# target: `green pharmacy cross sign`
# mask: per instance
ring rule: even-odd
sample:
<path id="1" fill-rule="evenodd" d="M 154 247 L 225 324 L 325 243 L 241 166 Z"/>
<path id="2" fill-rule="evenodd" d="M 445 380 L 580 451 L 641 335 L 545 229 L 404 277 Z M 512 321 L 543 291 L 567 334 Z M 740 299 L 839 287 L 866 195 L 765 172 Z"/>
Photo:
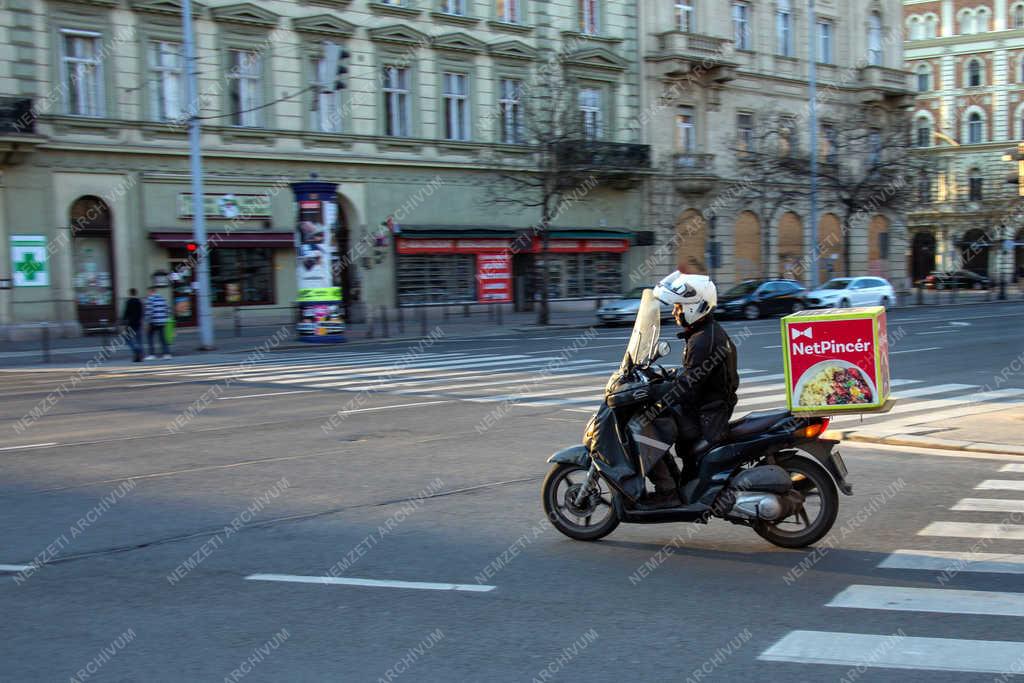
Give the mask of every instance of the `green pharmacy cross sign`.
<path id="1" fill-rule="evenodd" d="M 13 235 L 11 239 L 11 257 L 12 258 L 14 287 L 40 287 L 49 285 L 48 260 L 45 236 Z"/>

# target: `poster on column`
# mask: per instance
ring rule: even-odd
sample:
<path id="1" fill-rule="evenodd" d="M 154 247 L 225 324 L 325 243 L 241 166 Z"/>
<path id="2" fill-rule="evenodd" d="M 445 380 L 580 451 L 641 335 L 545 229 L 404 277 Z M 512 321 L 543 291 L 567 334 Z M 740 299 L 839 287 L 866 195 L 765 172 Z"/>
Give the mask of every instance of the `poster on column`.
<path id="1" fill-rule="evenodd" d="M 337 206 L 333 201 L 303 200 L 299 202 L 299 219 L 295 238 L 296 250 L 297 302 L 300 307 L 300 321 L 297 327 L 300 337 L 332 337 L 344 331 L 344 321 L 342 315 L 342 291 L 337 282 L 337 252 L 334 227 L 337 217 Z"/>
<path id="2" fill-rule="evenodd" d="M 511 260 L 508 253 L 499 254 L 477 254 L 477 265 L 478 301 L 488 303 L 506 303 L 512 301 L 512 283 Z"/>

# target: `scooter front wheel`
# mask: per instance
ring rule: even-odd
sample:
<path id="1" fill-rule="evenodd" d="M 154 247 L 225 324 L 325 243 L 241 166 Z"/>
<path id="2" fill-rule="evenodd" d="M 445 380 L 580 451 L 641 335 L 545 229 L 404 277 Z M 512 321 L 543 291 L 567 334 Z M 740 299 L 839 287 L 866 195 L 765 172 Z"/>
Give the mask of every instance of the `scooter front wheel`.
<path id="1" fill-rule="evenodd" d="M 580 499 L 579 493 L 587 485 L 589 469 L 576 464 L 558 463 L 549 471 L 542 485 L 542 505 L 549 520 L 556 529 L 570 538 L 583 541 L 595 541 L 611 533 L 620 522 L 612 501 L 614 493 L 599 476 L 591 485 L 589 492 Z"/>

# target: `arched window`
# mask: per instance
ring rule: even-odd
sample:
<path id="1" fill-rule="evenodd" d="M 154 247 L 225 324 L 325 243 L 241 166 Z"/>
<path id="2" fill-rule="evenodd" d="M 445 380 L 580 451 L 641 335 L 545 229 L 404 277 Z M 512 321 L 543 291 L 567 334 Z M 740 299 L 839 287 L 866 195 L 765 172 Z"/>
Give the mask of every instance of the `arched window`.
<path id="1" fill-rule="evenodd" d="M 972 168 L 969 172 L 969 195 L 968 199 L 971 201 L 981 201 L 983 198 L 983 177 L 980 170 L 977 168 Z"/>
<path id="2" fill-rule="evenodd" d="M 931 67 L 927 65 L 922 65 L 917 68 L 916 74 L 917 76 L 917 91 L 923 93 L 931 91 Z"/>
<path id="3" fill-rule="evenodd" d="M 922 116 L 916 120 L 915 131 L 915 146 L 920 147 L 927 147 L 931 145 L 931 140 L 932 134 L 931 127 L 931 123 L 927 117 Z"/>
<path id="4" fill-rule="evenodd" d="M 1012 28 L 1024 28 L 1024 4 L 1016 4 L 1011 11 L 1011 24 Z"/>
<path id="5" fill-rule="evenodd" d="M 919 40 L 924 38 L 924 25 L 920 17 L 914 16 L 909 19 L 909 36 L 910 40 Z"/>
<path id="6" fill-rule="evenodd" d="M 882 20 L 881 15 L 877 12 L 873 12 L 869 15 L 868 22 L 868 58 L 869 64 L 879 66 L 883 65 L 882 30 Z"/>
<path id="7" fill-rule="evenodd" d="M 982 85 L 982 62 L 978 59 L 972 59 L 968 62 L 967 71 L 967 87 L 978 87 Z"/>
<path id="8" fill-rule="evenodd" d="M 932 14 L 925 16 L 924 23 L 924 27 L 925 38 L 932 39 L 937 37 L 937 32 L 938 20 L 936 16 Z"/>
<path id="9" fill-rule="evenodd" d="M 974 27 L 974 15 L 972 11 L 968 10 L 963 10 L 959 18 L 960 22 L 960 34 L 971 34 L 975 32 Z"/>
<path id="10" fill-rule="evenodd" d="M 928 172 L 922 171 L 918 178 L 918 201 L 922 204 L 926 204 L 931 202 L 931 178 Z"/>
<path id="11" fill-rule="evenodd" d="M 984 124 L 981 114 L 975 111 L 970 114 L 968 118 L 968 144 L 979 144 L 983 142 L 984 132 Z"/>
<path id="12" fill-rule="evenodd" d="M 982 7 L 977 10 L 975 20 L 974 33 L 980 33 L 987 32 L 989 29 L 988 22 L 989 24 L 989 17 L 987 8 Z"/>

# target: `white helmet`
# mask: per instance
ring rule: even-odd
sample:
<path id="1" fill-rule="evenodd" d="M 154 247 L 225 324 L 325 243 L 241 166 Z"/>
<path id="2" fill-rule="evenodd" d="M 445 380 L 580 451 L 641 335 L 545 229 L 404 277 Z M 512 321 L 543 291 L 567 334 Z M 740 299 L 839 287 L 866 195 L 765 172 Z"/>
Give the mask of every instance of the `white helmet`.
<path id="1" fill-rule="evenodd" d="M 654 290 L 654 296 L 667 305 L 681 304 L 683 311 L 683 317 L 687 325 L 691 325 L 712 312 L 717 304 L 717 290 L 715 284 L 705 275 L 686 274 L 676 271 L 660 281 Z"/>

